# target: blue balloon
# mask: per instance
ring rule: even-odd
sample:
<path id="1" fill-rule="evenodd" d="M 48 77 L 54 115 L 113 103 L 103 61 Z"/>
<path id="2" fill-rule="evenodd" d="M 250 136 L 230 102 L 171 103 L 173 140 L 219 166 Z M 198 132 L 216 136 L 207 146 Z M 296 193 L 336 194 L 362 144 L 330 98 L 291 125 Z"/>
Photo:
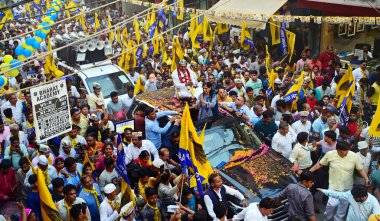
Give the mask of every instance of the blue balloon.
<path id="1" fill-rule="evenodd" d="M 29 57 L 33 54 L 32 53 L 29 49 L 25 49 L 23 53 L 25 57 Z"/>
<path id="2" fill-rule="evenodd" d="M 17 46 L 15 50 L 15 54 L 18 56 L 23 54 L 24 48 L 20 45 L 18 46 Z"/>
<path id="3" fill-rule="evenodd" d="M 50 30 L 50 26 L 48 22 L 44 22 L 40 24 L 44 27 L 45 30 Z"/>
<path id="4" fill-rule="evenodd" d="M 33 48 L 37 50 L 40 49 L 40 43 L 36 41 L 34 41 L 32 45 Z"/>
<path id="5" fill-rule="evenodd" d="M 4 78 L 2 77 L 0 77 L 0 88 L 4 86 L 5 82 Z"/>
<path id="6" fill-rule="evenodd" d="M 41 30 L 37 30 L 35 33 L 36 36 L 42 38 L 42 39 L 46 38 L 47 35 L 43 32 Z"/>
<path id="7" fill-rule="evenodd" d="M 10 63 L 10 67 L 12 68 L 16 68 L 20 67 L 22 63 L 18 60 L 17 59 L 13 59 Z"/>
<path id="8" fill-rule="evenodd" d="M 26 44 L 31 46 L 35 40 L 34 38 L 27 38 L 25 41 Z"/>
<path id="9" fill-rule="evenodd" d="M 50 17 L 50 20 L 55 21 L 57 19 L 57 15 L 56 14 L 52 14 Z"/>

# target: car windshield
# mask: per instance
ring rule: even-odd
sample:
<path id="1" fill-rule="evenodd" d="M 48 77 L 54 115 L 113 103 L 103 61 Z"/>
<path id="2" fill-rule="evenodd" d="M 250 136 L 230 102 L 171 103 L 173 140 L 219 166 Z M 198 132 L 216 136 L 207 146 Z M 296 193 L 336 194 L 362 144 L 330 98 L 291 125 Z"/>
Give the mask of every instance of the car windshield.
<path id="1" fill-rule="evenodd" d="M 290 183 L 293 182 L 290 169 L 292 164 L 279 154 L 266 146 L 262 142 L 251 129 L 236 118 L 232 117 L 220 117 L 219 119 L 208 122 L 205 132 L 204 139 L 204 149 L 212 167 L 217 168 L 225 179 L 224 180 L 225 184 L 233 185 L 241 191 L 245 193 L 246 198 L 253 200 L 257 197 L 262 198 L 276 195 Z M 203 129 L 204 122 L 196 122 L 196 127 L 199 132 Z"/>
<path id="2" fill-rule="evenodd" d="M 212 127 L 208 123 L 208 128 L 205 132 L 204 141 L 204 149 L 207 156 L 210 162 L 213 167 L 218 167 L 218 165 L 226 163 L 229 161 L 236 151 L 241 150 L 254 149 L 258 148 L 261 144 L 260 139 L 253 133 L 243 124 L 237 121 L 233 118 L 223 118 L 211 123 Z"/>
<path id="3" fill-rule="evenodd" d="M 86 82 L 92 94 L 93 92 L 93 84 L 96 83 L 100 84 L 102 89 L 100 90 L 103 92 L 104 98 L 110 98 L 110 93 L 113 91 L 117 91 L 119 95 L 127 94 L 127 89 L 129 86 L 133 86 L 125 74 L 126 73 L 119 71 L 121 72 L 116 72 L 104 75 L 88 78 L 87 77 Z"/>

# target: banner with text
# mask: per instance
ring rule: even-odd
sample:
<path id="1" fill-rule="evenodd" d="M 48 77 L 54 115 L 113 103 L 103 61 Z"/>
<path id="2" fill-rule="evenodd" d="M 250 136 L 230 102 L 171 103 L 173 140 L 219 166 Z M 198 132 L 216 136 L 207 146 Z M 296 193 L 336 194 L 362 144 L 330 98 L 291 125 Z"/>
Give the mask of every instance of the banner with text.
<path id="1" fill-rule="evenodd" d="M 66 133 L 71 130 L 71 118 L 69 106 L 69 101 L 67 91 L 66 84 L 67 83 L 63 80 L 48 84 L 38 87 L 30 89 L 32 99 L 33 113 L 35 121 L 35 125 L 37 141 L 45 141 L 60 135 Z"/>

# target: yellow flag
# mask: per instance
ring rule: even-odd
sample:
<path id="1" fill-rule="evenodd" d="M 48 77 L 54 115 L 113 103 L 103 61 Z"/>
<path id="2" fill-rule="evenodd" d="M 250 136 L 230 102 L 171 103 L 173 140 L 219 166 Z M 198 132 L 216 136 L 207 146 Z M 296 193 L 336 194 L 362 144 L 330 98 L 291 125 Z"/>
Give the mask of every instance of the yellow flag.
<path id="1" fill-rule="evenodd" d="M 375 137 L 379 138 L 380 136 L 380 98 L 377 105 L 377 108 L 372 120 L 369 131 L 369 135 Z"/>
<path id="2" fill-rule="evenodd" d="M 147 32 L 148 32 L 150 25 L 151 12 L 148 11 L 147 15 L 146 16 L 144 27 L 144 31 Z M 154 10 L 153 8 L 152 10 Z"/>
<path id="3" fill-rule="evenodd" d="M 87 153 L 85 153 L 85 156 L 83 162 L 83 166 L 87 164 L 88 162 L 90 166 L 93 171 L 95 171 L 95 167 L 91 161 L 90 160 Z"/>
<path id="4" fill-rule="evenodd" d="M 60 216 L 55 204 L 54 203 L 52 199 L 52 197 L 45 182 L 45 178 L 40 168 L 39 170 L 38 168 L 37 173 L 38 190 L 39 194 L 41 207 L 41 214 L 44 221 L 63 221 L 63 220 Z"/>
<path id="5" fill-rule="evenodd" d="M 195 31 L 196 27 L 197 29 L 198 23 L 198 19 L 194 17 L 196 17 L 196 15 L 195 14 L 191 14 L 190 17 L 190 29 L 188 34 L 189 38 L 193 39 L 192 38 L 192 36 Z"/>
<path id="6" fill-rule="evenodd" d="M 268 45 L 266 45 L 266 56 L 265 61 L 266 69 L 267 73 L 269 73 L 271 69 L 271 65 L 272 63 L 270 54 L 268 49 Z"/>
<path id="7" fill-rule="evenodd" d="M 121 43 L 121 35 L 120 28 L 118 27 L 116 27 L 116 40 L 120 45 Z"/>
<path id="8" fill-rule="evenodd" d="M 288 48 L 289 62 L 290 62 L 294 53 L 294 48 L 295 44 L 296 34 L 287 30 L 286 29 L 287 38 Z"/>
<path id="9" fill-rule="evenodd" d="M 122 54 L 118 63 L 119 68 L 120 67 L 123 67 L 124 66 L 125 58 L 126 55 L 124 47 L 122 49 Z"/>
<path id="10" fill-rule="evenodd" d="M 67 9 L 65 11 L 67 19 L 68 18 L 72 17 L 71 16 L 69 10 L 68 11 L 69 5 L 65 5 L 65 9 Z"/>
<path id="11" fill-rule="evenodd" d="M 350 112 L 352 105 L 353 102 L 352 99 L 354 95 L 355 89 L 355 81 L 352 81 L 348 90 L 347 89 L 345 95 L 340 95 L 337 106 L 339 108 L 341 105 L 345 97 L 346 99 L 347 97 L 346 105 L 348 113 L 350 113 Z"/>
<path id="12" fill-rule="evenodd" d="M 336 89 L 336 95 L 339 95 L 344 96 L 349 88 L 350 88 L 351 83 L 354 82 L 354 77 L 352 71 L 352 69 L 350 65 L 348 65 L 348 69 L 347 70 L 338 83 Z"/>
<path id="13" fill-rule="evenodd" d="M 177 19 L 182 21 L 184 17 L 184 0 L 178 0 L 178 10 Z"/>
<path id="14" fill-rule="evenodd" d="M 99 31 L 101 28 L 100 23 L 98 17 L 98 13 L 95 13 L 94 18 L 94 26 L 96 31 Z"/>
<path id="15" fill-rule="evenodd" d="M 133 22 L 134 29 L 135 33 L 135 36 L 137 43 L 140 43 L 141 37 L 139 28 L 139 24 L 136 18 Z"/>
<path id="16" fill-rule="evenodd" d="M 217 23 L 217 32 L 218 34 L 222 34 L 227 32 L 229 31 L 228 26 L 227 24 L 219 23 Z"/>
<path id="17" fill-rule="evenodd" d="M 278 22 L 273 21 L 273 20 L 271 17 L 269 21 L 270 23 L 270 28 L 272 43 L 272 45 L 275 45 L 280 43 L 280 23 Z"/>
<path id="18" fill-rule="evenodd" d="M 205 15 L 203 22 L 203 41 L 208 42 L 212 41 L 212 30 L 210 25 L 209 24 L 207 17 Z"/>
<path id="19" fill-rule="evenodd" d="M 159 44 L 158 33 L 158 29 L 156 28 L 154 32 L 154 35 L 152 41 L 153 46 L 154 50 L 153 55 L 158 54 L 159 52 Z"/>
<path id="20" fill-rule="evenodd" d="M 135 204 L 136 206 L 135 198 L 131 188 L 129 184 L 123 179 L 121 179 L 121 193 L 122 195 L 121 200 L 120 207 L 122 207 L 126 204 L 132 201 L 134 206 Z"/>
<path id="21" fill-rule="evenodd" d="M 51 8 L 50 0 L 46 0 L 46 4 L 45 2 L 46 6 L 46 8 L 49 9 Z"/>
<path id="22" fill-rule="evenodd" d="M 13 19 L 14 17 L 13 18 L 13 13 L 11 9 L 6 9 L 8 10 L 5 10 L 4 16 L 1 21 L 0 27 L 0 31 L 4 26 L 4 23 L 8 21 Z"/>
<path id="23" fill-rule="evenodd" d="M 211 165 L 203 149 L 204 142 L 204 138 L 205 126 L 199 136 L 198 136 L 191 117 L 189 107 L 187 102 L 181 119 L 181 126 L 180 137 L 179 150 L 181 162 L 181 165 L 185 164 L 185 166 L 189 167 L 194 173 L 190 180 L 190 187 L 193 187 L 197 186 L 202 196 L 202 184 L 207 183 L 208 178 L 213 172 Z M 183 170 L 187 170 L 184 167 Z M 191 166 L 189 162 L 191 162 Z"/>
<path id="24" fill-rule="evenodd" d="M 194 48 L 201 48 L 200 44 L 196 39 L 199 34 L 203 34 L 203 24 L 201 23 L 200 25 L 199 23 L 194 32 L 194 33 L 191 34 L 192 46 Z"/>
<path id="25" fill-rule="evenodd" d="M 243 21 L 241 33 L 241 47 L 245 50 L 253 49 L 254 45 L 251 35 L 247 29 L 246 28 L 246 21 Z"/>
<path id="26" fill-rule="evenodd" d="M 136 95 L 140 93 L 141 92 L 145 92 L 145 87 L 143 81 L 142 83 L 141 75 L 140 75 L 136 83 L 134 90 L 134 95 Z"/>

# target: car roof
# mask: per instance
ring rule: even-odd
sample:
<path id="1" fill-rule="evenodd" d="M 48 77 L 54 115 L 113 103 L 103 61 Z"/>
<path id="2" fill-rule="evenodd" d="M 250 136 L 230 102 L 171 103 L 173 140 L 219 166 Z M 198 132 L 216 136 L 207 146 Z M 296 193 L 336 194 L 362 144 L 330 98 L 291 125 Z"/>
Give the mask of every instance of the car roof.
<path id="1" fill-rule="evenodd" d="M 117 72 L 122 71 L 118 66 L 111 64 L 106 64 L 108 65 L 103 65 L 95 67 L 81 71 L 79 72 L 83 74 L 88 78 L 95 77 L 108 74 Z"/>

